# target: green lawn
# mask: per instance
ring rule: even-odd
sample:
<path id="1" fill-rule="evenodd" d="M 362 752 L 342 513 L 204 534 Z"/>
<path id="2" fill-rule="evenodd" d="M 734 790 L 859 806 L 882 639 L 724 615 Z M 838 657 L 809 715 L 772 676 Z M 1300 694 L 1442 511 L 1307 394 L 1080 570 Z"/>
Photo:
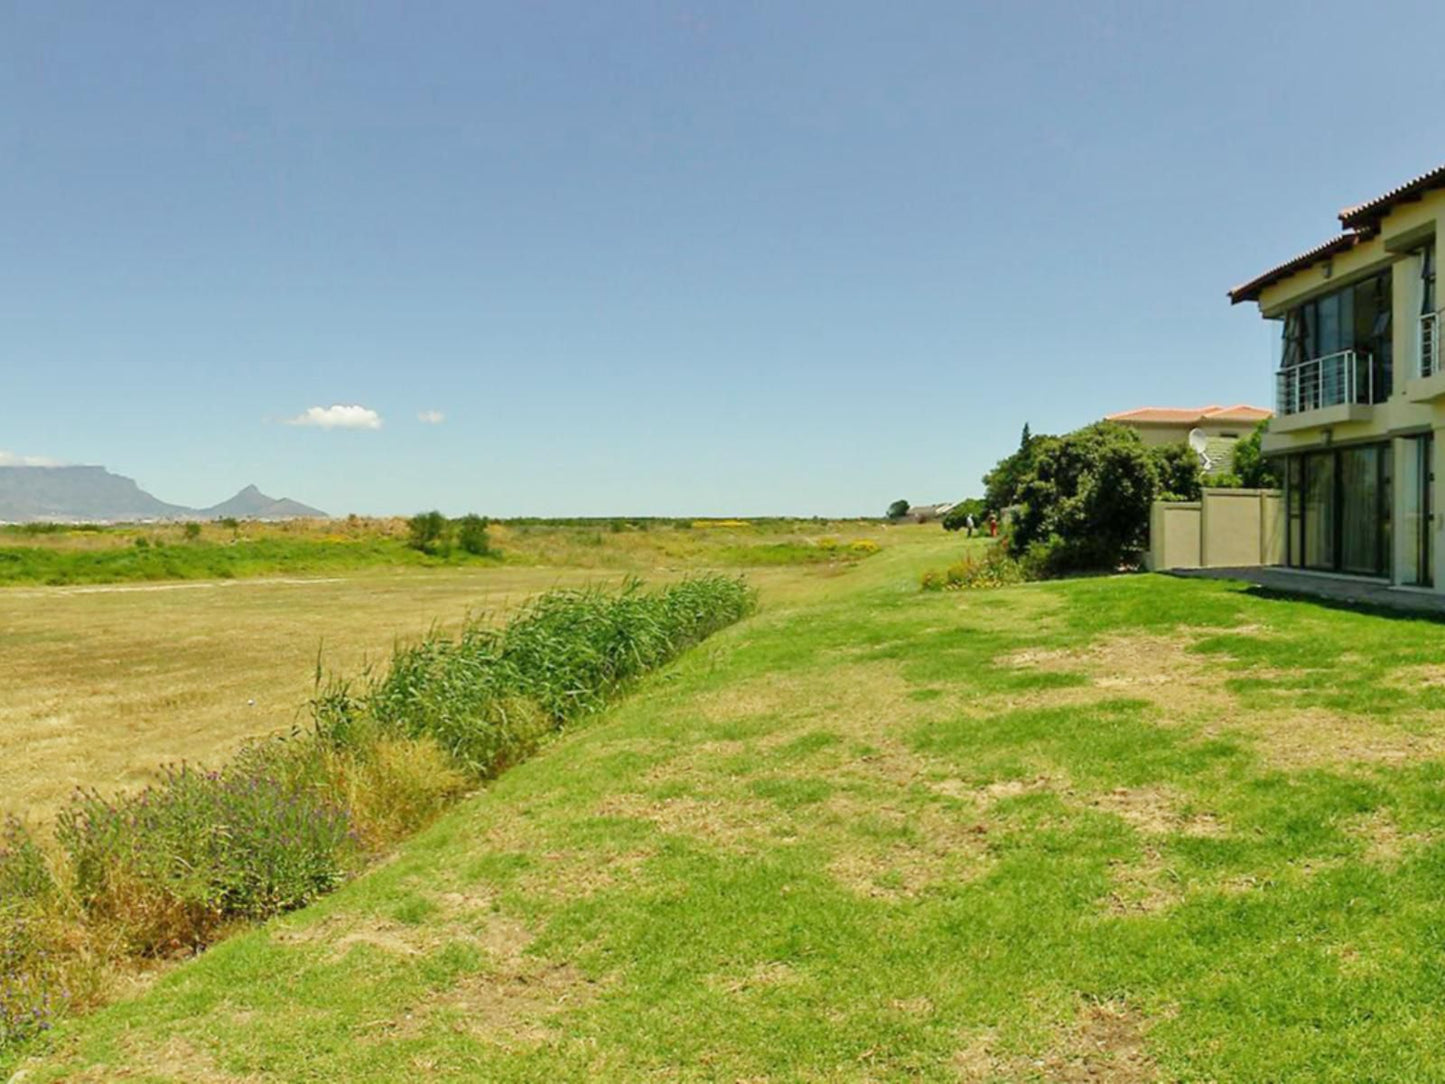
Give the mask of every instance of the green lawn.
<path id="1" fill-rule="evenodd" d="M 323 904 L 244 935 L 171 972 L 146 994 L 60 1028 L 48 1056 L 26 1065 L 25 1084 L 51 1080 L 263 1081 L 533 1080 L 1412 1081 L 1445 1079 L 1445 627 L 1252 596 L 1237 586 L 1145 576 L 1086 580 L 974 593 L 919 594 L 916 575 L 930 553 L 898 550 L 846 572 L 823 594 L 777 602 L 645 682 L 633 697 L 520 767 Z"/>

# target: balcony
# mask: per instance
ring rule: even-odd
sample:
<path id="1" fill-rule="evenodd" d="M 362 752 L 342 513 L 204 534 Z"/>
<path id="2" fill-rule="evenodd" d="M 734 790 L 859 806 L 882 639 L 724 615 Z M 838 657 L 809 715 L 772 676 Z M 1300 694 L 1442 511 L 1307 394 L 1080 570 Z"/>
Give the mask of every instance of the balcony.
<path id="1" fill-rule="evenodd" d="M 1344 350 L 1279 370 L 1277 374 L 1277 412 L 1280 417 L 1344 406 L 1368 406 L 1375 401 L 1375 367 L 1371 355 L 1353 350 Z"/>
<path id="2" fill-rule="evenodd" d="M 1440 341 L 1440 312 L 1432 312 L 1421 316 L 1419 320 L 1417 372 L 1407 381 L 1406 396 L 1411 402 L 1426 403 L 1445 396 L 1445 371 L 1442 371 Z"/>

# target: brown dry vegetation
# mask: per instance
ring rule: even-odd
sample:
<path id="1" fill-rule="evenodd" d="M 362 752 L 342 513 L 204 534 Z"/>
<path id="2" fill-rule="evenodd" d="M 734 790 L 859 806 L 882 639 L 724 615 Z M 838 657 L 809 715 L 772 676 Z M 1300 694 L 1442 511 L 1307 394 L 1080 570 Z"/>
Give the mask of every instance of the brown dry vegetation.
<path id="1" fill-rule="evenodd" d="M 76 786 L 137 787 L 147 782 L 158 764 L 169 762 L 219 763 L 249 738 L 290 728 L 311 692 L 318 650 L 329 668 L 347 674 L 387 655 L 396 639 L 416 639 L 436 622 L 455 627 L 469 611 L 502 613 L 531 594 L 584 576 L 541 569 L 478 569 L 365 574 L 311 581 L 250 580 L 177 585 L 0 590 L 0 813 L 50 814 Z"/>
<path id="2" fill-rule="evenodd" d="M 0 812 L 48 817 L 76 786 L 134 789 L 150 780 L 158 763 L 220 763 L 248 739 L 292 727 L 311 690 L 319 650 L 330 671 L 355 674 L 365 662 L 384 660 L 397 639 L 416 640 L 434 624 L 455 628 L 468 613 L 501 615 L 529 597 L 553 587 L 588 583 L 617 584 L 626 573 L 661 581 L 710 566 L 711 559 L 740 547 L 819 537 L 824 530 L 841 542 L 877 537 L 892 545 L 938 544 L 940 532 L 934 527 L 885 528 L 863 523 L 800 525 L 785 532 L 740 528 L 624 530 L 494 526 L 493 538 L 516 564 L 358 571 L 336 576 L 63 587 L 0 587 Z M 336 520 L 242 525 L 243 536 L 304 538 L 405 537 L 404 520 Z M 759 568 L 748 575 L 773 602 L 801 598 L 851 567 L 846 564 Z M 179 526 L 26 537 L 24 544 L 52 548 L 117 548 L 146 535 L 180 538 Z M 228 527 L 205 525 L 208 541 L 231 537 Z"/>

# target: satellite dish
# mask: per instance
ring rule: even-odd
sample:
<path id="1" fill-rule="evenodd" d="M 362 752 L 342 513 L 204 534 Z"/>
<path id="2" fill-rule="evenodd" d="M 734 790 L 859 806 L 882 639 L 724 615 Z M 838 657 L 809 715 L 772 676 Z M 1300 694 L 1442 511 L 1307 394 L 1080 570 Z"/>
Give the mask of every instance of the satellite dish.
<path id="1" fill-rule="evenodd" d="M 1188 443 L 1190 447 L 1200 458 L 1203 469 L 1207 472 L 1212 469 L 1213 464 L 1211 459 L 1207 453 L 1208 439 L 1205 433 L 1197 427 L 1190 430 L 1188 437 Z"/>

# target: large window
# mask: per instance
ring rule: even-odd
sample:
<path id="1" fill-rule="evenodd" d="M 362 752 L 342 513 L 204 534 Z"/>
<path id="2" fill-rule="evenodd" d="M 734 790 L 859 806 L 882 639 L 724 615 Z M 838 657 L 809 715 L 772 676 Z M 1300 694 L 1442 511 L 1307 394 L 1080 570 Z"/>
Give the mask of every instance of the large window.
<path id="1" fill-rule="evenodd" d="M 1436 312 L 1436 246 L 1432 243 L 1421 250 L 1421 315 L 1429 315 Z"/>
<path id="2" fill-rule="evenodd" d="M 1347 401 L 1382 401 L 1390 395 L 1392 375 L 1391 271 L 1381 273 L 1316 298 L 1287 312 L 1283 325 L 1282 368 L 1286 369 L 1347 350 L 1354 350 L 1360 357 L 1358 394 L 1346 396 Z"/>
<path id="3" fill-rule="evenodd" d="M 1287 521 L 1286 562 L 1294 567 L 1385 577 L 1390 572 L 1392 461 L 1389 444 L 1372 444 L 1289 456 L 1285 469 Z"/>

